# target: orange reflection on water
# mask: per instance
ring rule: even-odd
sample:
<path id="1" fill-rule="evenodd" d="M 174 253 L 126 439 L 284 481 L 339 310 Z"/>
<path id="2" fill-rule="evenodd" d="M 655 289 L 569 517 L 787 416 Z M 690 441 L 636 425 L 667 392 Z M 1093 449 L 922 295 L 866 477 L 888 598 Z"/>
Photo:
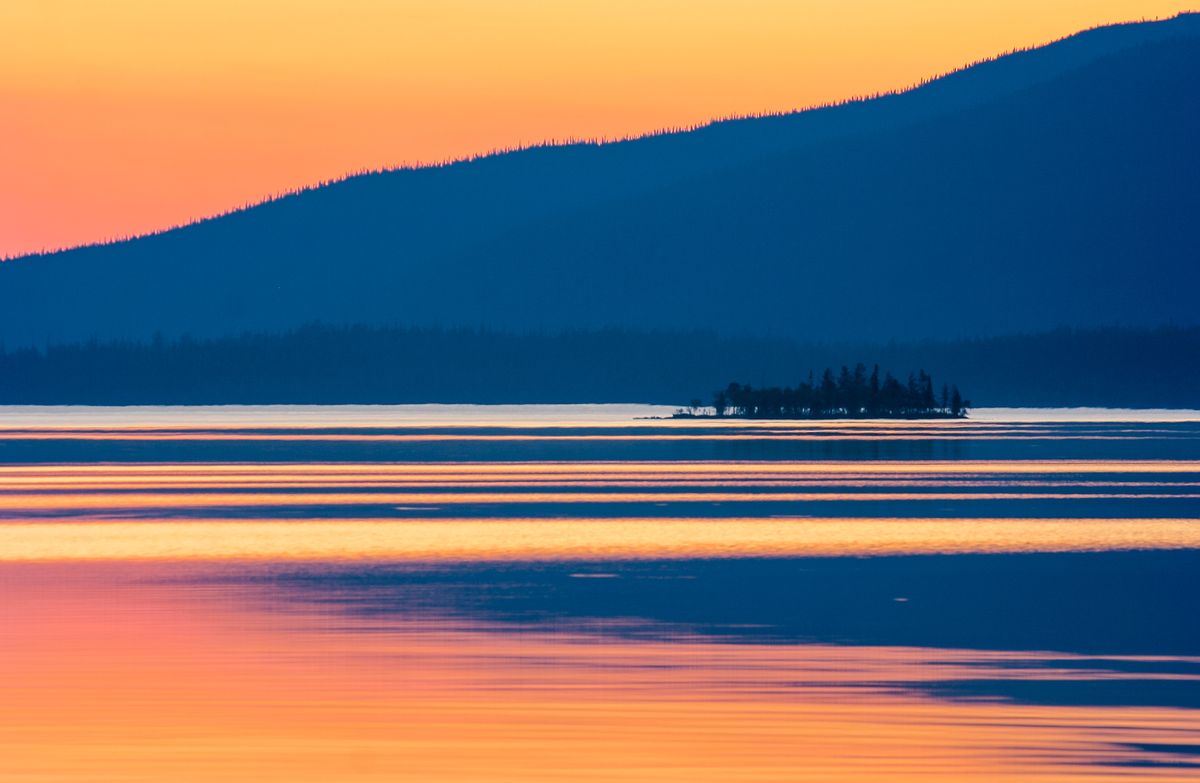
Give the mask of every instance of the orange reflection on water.
<path id="1" fill-rule="evenodd" d="M 1192 511 L 1200 486 L 1200 462 L 1179 460 L 973 460 L 954 461 L 698 461 L 48 464 L 0 465 L 0 781 L 653 781 L 1057 781 L 1129 778 L 1180 781 L 1194 775 L 1200 741 L 1194 697 L 1200 666 L 1188 634 L 1190 581 L 1155 571 L 1178 553 L 1049 557 L 1051 600 L 1076 578 L 1082 599 L 1061 605 L 1098 614 L 1100 632 L 1080 640 L 1044 629 L 1072 612 L 1029 613 L 1045 596 L 1018 583 L 1037 558 L 937 558 L 863 582 L 862 561 L 846 558 L 821 576 L 816 562 L 788 563 L 789 590 L 736 588 L 773 561 L 711 563 L 710 585 L 696 592 L 652 589 L 669 569 L 700 586 L 699 563 L 621 563 L 602 573 L 577 561 L 1200 548 L 1200 521 Z M 941 425 L 731 425 L 722 434 L 924 436 L 928 431 L 982 433 L 957 422 Z M 925 602 L 909 587 L 957 600 L 965 616 L 1003 595 L 982 615 L 985 635 L 886 634 L 923 627 L 907 609 L 926 605 L 929 628 L 947 625 L 946 605 Z M 1163 652 L 1157 657 L 795 644 L 805 638 L 903 644 L 1064 645 L 1067 650 Z M 1149 575 L 1141 590 L 1101 592 L 1113 575 L 1101 562 L 1141 563 L 1118 573 Z M 1126 637 L 1162 627 L 1162 639 L 1132 644 L 1107 623 L 1148 617 Z M 981 560 L 1020 562 L 977 579 L 963 578 Z M 868 518 L 842 517 L 863 500 L 885 503 Z M 842 620 L 856 620 L 872 633 L 845 636 Z M 25 454 L 44 460 L 55 449 L 26 444 Z M 124 429 L 132 440 L 175 435 Z M 810 623 L 829 614 L 834 620 L 821 634 Z M 705 622 L 733 635 L 704 637 Z M 220 440 L 217 429 L 180 436 Z M 625 582 L 622 568 L 643 573 Z"/>
<path id="2" fill-rule="evenodd" d="M 1078 499 L 1079 493 L 899 492 L 757 492 L 751 493 L 693 489 L 688 492 L 517 492 L 418 492 L 324 493 L 302 492 L 276 493 L 250 493 L 162 494 L 149 492 L 137 495 L 102 494 L 64 494 L 9 493 L 0 496 L 0 511 L 10 515 L 47 509 L 59 511 L 162 509 L 182 508 L 265 507 L 386 505 L 443 506 L 468 504 L 673 503 L 803 502 L 822 501 L 914 501 L 1048 499 Z M 1093 493 L 1087 498 L 1106 499 L 1136 497 L 1140 499 L 1200 499 L 1200 494 L 1181 493 L 1163 494 L 1145 492 Z"/>
<path id="3" fill-rule="evenodd" d="M 329 476 L 560 476 L 729 475 L 859 475 L 1064 474 L 1089 474 L 1200 473 L 1200 461 L 1192 460 L 1044 460 L 893 460 L 764 462 L 760 461 L 620 461 L 421 463 L 165 463 L 0 465 L 0 488 L 8 477 L 100 477 L 193 475 L 216 476 L 283 476 L 306 475 Z"/>
<path id="4" fill-rule="evenodd" d="M 1063 677 L 1063 672 L 1028 673 L 1008 665 L 1024 653 L 814 645 L 715 644 L 683 633 L 663 642 L 510 629 L 415 617 L 372 620 L 360 628 L 316 607 L 281 609 L 250 589 L 187 581 L 179 566 L 122 566 L 106 570 L 90 566 L 5 566 L 0 572 L 6 590 L 0 608 L 0 752 L 4 779 L 74 781 L 543 781 L 576 780 L 687 781 L 1040 781 L 1107 780 L 1146 756 L 1129 749 L 1139 743 L 1184 744 L 1198 741 L 1194 712 L 1178 708 L 1049 706 L 981 701 L 949 702 L 923 696 L 905 685 L 952 677 Z M 1190 780 L 1194 770 L 1175 766 L 1137 766 L 1138 780 Z M 1055 655 L 1068 668 L 1073 656 Z"/>
<path id="5" fill-rule="evenodd" d="M 656 432 L 651 435 L 631 427 L 627 431 L 603 434 L 574 431 L 568 428 L 544 428 L 535 433 L 433 432 L 308 432 L 301 430 L 285 432 L 260 432 L 236 430 L 82 430 L 76 429 L 0 430 L 0 441 L 164 441 L 274 442 L 421 443 L 459 442 L 638 442 L 650 439 L 661 442 L 728 441 L 784 441 L 827 442 L 837 440 L 901 441 L 981 438 L 991 436 L 1011 440 L 1119 441 L 1164 438 L 1162 434 L 1142 431 L 1134 432 L 1109 431 L 1102 434 L 1081 432 L 1063 433 L 1054 431 L 999 429 L 975 430 L 949 427 L 932 429 L 901 429 L 892 427 L 865 429 L 796 430 L 778 427 L 745 431 L 728 431 L 734 428 L 713 426 L 686 432 Z"/>
<path id="6" fill-rule="evenodd" d="M 728 519 L 665 518 L 611 519 L 431 519 L 315 521 L 307 518 L 260 521 L 210 520 L 111 522 L 0 523 L 0 561 L 145 560 L 299 560 L 496 561 L 602 559 L 1008 552 L 1052 552 L 1200 548 L 1200 521 L 1184 519 L 983 519 L 734 518 Z"/>
<path id="7" fill-rule="evenodd" d="M 1200 488 L 1200 480 L 1134 480 L 1120 475 L 1088 480 L 1069 478 L 1002 478 L 971 474 L 933 476 L 929 474 L 888 474 L 885 479 L 869 473 L 781 473 L 765 468 L 757 473 L 714 473 L 691 475 L 686 472 L 640 473 L 633 474 L 598 470 L 589 474 L 561 475 L 532 472 L 525 474 L 480 474 L 468 472 L 424 476 L 418 473 L 365 471 L 361 473 L 305 474 L 279 471 L 242 474 L 181 470 L 176 474 L 141 474 L 136 472 L 71 474 L 0 473 L 0 489 L 16 492 L 28 491 L 166 489 L 242 489 L 361 488 L 416 487 L 430 489 L 448 489 L 460 487 L 551 487 L 568 489 L 598 487 L 797 487 L 816 485 L 831 487 L 1036 487 L 1059 488 L 1086 487 L 1141 487 Z"/>

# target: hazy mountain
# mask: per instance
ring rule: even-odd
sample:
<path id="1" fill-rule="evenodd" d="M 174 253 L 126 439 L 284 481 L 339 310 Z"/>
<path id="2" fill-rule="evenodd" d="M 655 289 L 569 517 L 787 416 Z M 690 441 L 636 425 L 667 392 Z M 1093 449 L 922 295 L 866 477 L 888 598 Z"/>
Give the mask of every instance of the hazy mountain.
<path id="1" fill-rule="evenodd" d="M 1200 190 L 1200 15 L 1185 15 L 1170 21 L 1105 28 L 967 69 L 907 93 L 785 116 L 742 120 L 624 143 L 540 148 L 441 167 L 362 176 L 160 235 L 0 263 L 0 336 L 9 346 L 96 337 L 146 338 L 155 331 L 202 336 L 294 327 L 306 322 L 486 325 L 502 329 L 625 328 L 704 329 L 824 339 L 983 335 L 1067 325 L 1198 323 Z"/>

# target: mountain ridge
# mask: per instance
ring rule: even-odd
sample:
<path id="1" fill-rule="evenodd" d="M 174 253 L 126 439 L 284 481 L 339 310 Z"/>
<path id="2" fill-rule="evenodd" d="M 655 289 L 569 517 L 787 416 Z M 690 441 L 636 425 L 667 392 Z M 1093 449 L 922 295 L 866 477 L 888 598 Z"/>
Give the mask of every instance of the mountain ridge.
<path id="1" fill-rule="evenodd" d="M 277 193 L 218 212 L 142 233 L 120 236 L 69 246 L 20 253 L 0 258 L 0 263 L 57 255 L 69 252 L 132 242 L 215 221 L 292 198 L 331 188 L 363 178 L 417 171 L 434 170 L 482 161 L 498 157 L 541 150 L 586 146 L 609 147 L 714 131 L 740 123 L 764 120 L 791 120 L 803 115 L 857 106 L 948 84 L 967 71 L 977 75 L 980 69 L 1001 61 L 1008 62 L 1023 56 L 1038 57 L 1053 51 L 1065 55 L 1056 67 L 1064 69 L 1080 62 L 1086 55 L 1080 51 L 1058 52 L 1063 45 L 1078 44 L 1084 50 L 1098 38 L 1137 29 L 1146 35 L 1123 40 L 1121 47 L 1136 46 L 1136 40 L 1160 37 L 1155 31 L 1165 25 L 1185 22 L 1194 23 L 1194 31 L 1200 34 L 1200 11 L 1186 11 L 1167 18 L 1124 22 L 1088 28 L 1041 44 L 1013 49 L 994 56 L 982 58 L 902 87 L 878 93 L 856 95 L 837 101 L 816 104 L 802 108 L 714 118 L 694 125 L 656 129 L 645 133 L 613 138 L 549 140 L 510 148 L 500 148 L 450 159 L 360 170 Z M 972 100 L 983 100 L 978 93 Z"/>
<path id="2" fill-rule="evenodd" d="M 538 255 L 576 250 L 579 237 L 563 237 L 563 225 L 575 226 L 583 237 L 599 222 L 606 234 L 592 237 L 599 245 L 623 236 L 659 249 L 634 260 L 678 275 L 680 250 L 667 244 L 664 226 L 680 229 L 672 211 L 707 210 L 688 191 L 698 181 L 720 181 L 753 195 L 779 186 L 778 161 L 792 156 L 790 175 L 829 175 L 802 158 L 806 149 L 845 150 L 863 135 L 904 134 L 923 123 L 952 123 L 954 114 L 1009 100 L 1025 91 L 1060 80 L 1123 52 L 1128 68 L 1147 70 L 1150 56 L 1128 57 L 1141 46 L 1160 53 L 1200 38 L 1200 16 L 1192 14 L 1161 22 L 1102 28 L 956 72 L 908 92 L 795 114 L 726 121 L 683 134 L 666 134 L 611 144 L 540 147 L 438 168 L 407 169 L 354 178 L 155 235 L 8 261 L 0 266 L 0 338 L 17 345 L 99 337 L 146 337 L 152 330 L 213 336 L 247 329 L 286 328 L 319 318 L 335 322 L 488 324 L 503 328 L 595 326 L 669 327 L 710 326 L 709 321 L 688 323 L 680 307 L 674 323 L 628 323 L 623 319 L 654 304 L 645 298 L 607 291 L 609 309 L 514 324 L 500 307 L 551 312 L 560 297 L 579 309 L 581 291 L 552 285 L 563 270 Z M 737 205 L 718 192 L 713 199 L 733 204 L 731 222 L 755 227 L 749 240 L 776 244 L 758 255 L 793 275 L 779 255 L 791 242 L 783 215 L 768 224 L 737 212 Z M 749 325 L 751 331 L 800 330 L 808 337 L 833 326 L 776 321 Z M 1146 116 L 1191 128 L 1192 117 L 1171 114 L 1155 103 Z M 837 248 L 829 244 L 794 263 L 837 262 Z M 665 216 L 659 224 L 645 226 L 629 213 L 631 203 Z M 1192 47 L 1166 65 L 1195 72 Z M 962 324 L 967 334 L 1009 329 L 1011 325 Z M 1196 81 L 1177 77 L 1177 93 L 1187 101 Z M 599 258 L 585 247 L 590 264 L 622 265 L 621 258 Z M 666 190 L 680 198 L 674 206 L 647 196 Z M 751 314 L 761 292 L 739 292 Z M 1122 100 L 1135 101 L 1141 84 L 1123 87 Z M 783 193 L 777 203 L 759 203 L 766 211 L 798 198 Z M 1062 94 L 1093 90 L 1071 81 Z M 659 274 L 657 285 L 680 286 L 678 280 Z M 711 237 L 711 219 L 693 233 Z M 924 187 L 935 189 L 946 184 L 929 178 Z M 64 275 L 78 284 L 58 289 Z M 947 157 L 933 149 L 929 161 Z M 718 325 L 727 332 L 740 322 Z"/>

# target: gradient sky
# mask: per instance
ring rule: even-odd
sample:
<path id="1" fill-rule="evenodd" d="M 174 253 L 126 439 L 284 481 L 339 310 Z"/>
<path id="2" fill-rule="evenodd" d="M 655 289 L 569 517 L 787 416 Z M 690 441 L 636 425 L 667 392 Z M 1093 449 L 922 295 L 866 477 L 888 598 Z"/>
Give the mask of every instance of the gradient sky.
<path id="1" fill-rule="evenodd" d="M 499 147 L 570 137 L 612 137 L 701 122 L 716 116 L 784 110 L 903 86 L 983 57 L 1047 41 L 1099 23 L 1169 16 L 1195 6 L 1195 0 L 724 0 L 113 0 L 19 0 L 0 4 L 0 256 L 65 246 L 162 228 L 356 170 L 450 158 Z"/>

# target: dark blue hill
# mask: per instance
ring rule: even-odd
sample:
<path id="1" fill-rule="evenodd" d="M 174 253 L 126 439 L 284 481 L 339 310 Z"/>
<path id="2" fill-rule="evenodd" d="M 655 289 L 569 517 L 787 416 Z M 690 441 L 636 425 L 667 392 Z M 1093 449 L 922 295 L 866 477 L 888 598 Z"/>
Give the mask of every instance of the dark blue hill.
<path id="1" fill-rule="evenodd" d="M 1105 28 L 967 69 L 906 93 L 785 116 L 740 120 L 618 144 L 537 148 L 444 167 L 366 175 L 151 237 L 0 264 L 0 336 L 9 346 L 101 337 L 145 338 L 152 333 L 210 335 L 293 327 L 306 322 L 480 325 L 502 328 L 701 328 L 824 339 L 970 335 L 1071 325 L 1200 322 L 1195 215 L 1200 213 L 1200 16 L 1186 15 L 1170 21 Z"/>

